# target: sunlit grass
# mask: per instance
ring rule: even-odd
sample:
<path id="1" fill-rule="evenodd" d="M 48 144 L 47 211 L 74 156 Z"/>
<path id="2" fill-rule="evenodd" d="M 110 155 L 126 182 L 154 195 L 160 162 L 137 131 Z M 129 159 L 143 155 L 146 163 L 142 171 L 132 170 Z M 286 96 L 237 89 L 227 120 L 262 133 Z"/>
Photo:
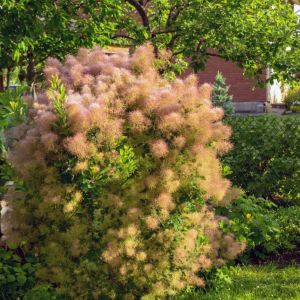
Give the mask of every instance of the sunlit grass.
<path id="1" fill-rule="evenodd" d="M 186 294 L 176 298 L 178 300 L 194 300 L 198 299 L 205 300 L 275 300 L 300 299 L 300 267 L 292 266 L 281 268 L 271 265 L 266 266 L 248 266 L 231 268 L 225 271 L 225 274 L 231 278 L 231 283 L 216 285 L 214 289 L 209 290 L 205 292 L 200 291 Z"/>

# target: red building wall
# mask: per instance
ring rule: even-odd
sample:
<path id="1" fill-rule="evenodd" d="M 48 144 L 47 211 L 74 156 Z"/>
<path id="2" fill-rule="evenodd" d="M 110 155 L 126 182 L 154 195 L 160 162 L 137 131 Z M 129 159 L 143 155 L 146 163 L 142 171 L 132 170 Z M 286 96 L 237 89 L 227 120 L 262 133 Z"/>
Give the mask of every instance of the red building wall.
<path id="1" fill-rule="evenodd" d="M 205 70 L 197 74 L 200 83 L 213 83 L 216 75 L 219 70 L 226 78 L 226 83 L 231 86 L 230 89 L 230 94 L 233 95 L 233 102 L 267 102 L 267 92 L 266 88 L 261 88 L 255 87 L 254 91 L 255 81 L 250 79 L 245 78 L 243 75 L 242 69 L 232 62 L 228 62 L 218 57 L 211 57 L 208 61 Z"/>
<path id="2" fill-rule="evenodd" d="M 226 78 L 226 83 L 231 86 L 229 92 L 233 97 L 233 101 L 236 102 L 262 102 L 262 103 L 267 101 L 267 88 L 255 88 L 255 80 L 248 79 L 243 76 L 242 69 L 232 62 L 226 61 L 216 56 L 212 56 L 208 61 L 205 70 L 197 74 L 200 84 L 205 83 L 213 83 L 216 75 L 219 70 Z M 107 47 L 107 53 L 109 54 L 121 51 L 127 48 L 117 47 Z M 189 70 L 182 76 L 185 77 L 193 71 Z M 210 52 L 216 53 L 212 48 Z M 266 77 L 266 74 L 263 75 Z"/>

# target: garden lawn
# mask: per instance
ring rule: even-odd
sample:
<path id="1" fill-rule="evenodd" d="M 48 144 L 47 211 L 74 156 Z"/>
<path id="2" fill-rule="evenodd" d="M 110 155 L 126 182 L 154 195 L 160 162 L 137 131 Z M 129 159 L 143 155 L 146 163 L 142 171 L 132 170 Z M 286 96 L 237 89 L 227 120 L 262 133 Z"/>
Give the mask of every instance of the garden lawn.
<path id="1" fill-rule="evenodd" d="M 231 279 L 231 283 L 222 284 L 221 287 L 216 286 L 216 289 L 205 292 L 195 292 L 191 294 L 181 296 L 176 298 L 176 300 L 194 300 L 198 299 L 205 300 L 275 300 L 300 299 L 300 268 L 296 266 L 290 266 L 283 268 L 279 268 L 273 265 L 260 266 L 250 265 L 252 266 L 236 267 L 232 267 L 225 272 Z"/>

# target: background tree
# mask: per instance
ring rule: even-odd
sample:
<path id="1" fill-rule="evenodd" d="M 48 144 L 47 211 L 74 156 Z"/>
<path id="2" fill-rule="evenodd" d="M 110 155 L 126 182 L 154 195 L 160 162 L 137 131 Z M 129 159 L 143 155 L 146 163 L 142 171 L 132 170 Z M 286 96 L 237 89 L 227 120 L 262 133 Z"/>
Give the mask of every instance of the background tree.
<path id="1" fill-rule="evenodd" d="M 156 48 L 166 48 L 172 50 L 174 60 L 181 58 L 192 58 L 192 65 L 195 70 L 202 69 L 210 56 L 218 56 L 227 60 L 232 60 L 245 70 L 246 75 L 260 79 L 266 67 L 271 67 L 274 71 L 271 79 L 289 80 L 295 78 L 295 74 L 299 69 L 299 18 L 294 12 L 291 5 L 281 0 L 243 0 L 239 1 L 233 0 L 210 1 L 204 0 L 152 0 L 148 1 L 128 0 L 123 0 L 122 16 L 118 25 L 118 42 L 128 45 L 140 44 L 148 40 L 152 42 Z"/>
<path id="2" fill-rule="evenodd" d="M 74 53 L 82 46 L 89 47 L 95 44 L 106 45 L 114 45 L 134 47 L 148 41 L 154 45 L 157 54 L 159 49 L 167 49 L 173 53 L 170 59 L 176 72 L 180 73 L 186 65 L 184 61 L 189 58 L 195 71 L 202 69 L 209 57 L 216 56 L 233 61 L 243 68 L 246 75 L 261 80 L 266 66 L 274 70 L 271 79 L 294 80 L 300 69 L 299 17 L 294 13 L 292 4 L 282 0 L 223 0 L 219 1 L 197 0 L 90 0 L 86 1 L 76 0 L 45 1 L 39 0 L 6 0 L 1 2 L 0 11 L 1 22 L 0 27 L 0 90 L 3 89 L 3 76 L 6 75 L 9 84 L 10 74 L 18 67 L 20 80 L 26 80 L 30 85 L 40 73 L 41 68 L 48 56 L 55 56 L 61 59 L 68 53 Z"/>
<path id="3" fill-rule="evenodd" d="M 219 71 L 216 76 L 214 86 L 213 84 L 212 102 L 214 106 L 221 107 L 224 111 L 225 116 L 229 116 L 233 114 L 234 112 L 234 107 L 232 103 L 232 96 L 228 94 L 229 89 L 229 85 L 228 87 L 225 82 L 225 78 L 223 76 Z"/>
<path id="4" fill-rule="evenodd" d="M 105 45 L 111 43 L 110 35 L 114 30 L 114 24 L 111 20 L 112 16 L 117 19 L 118 8 L 113 1 L 106 0 L 102 1 L 93 0 L 87 1 L 74 0 L 70 1 L 62 0 L 58 1 L 44 0 L 9 0 L 1 3 L 0 10 L 1 23 L 0 28 L 0 90 L 3 89 L 4 73 L 6 74 L 6 84 L 9 84 L 10 75 L 18 66 L 20 81 L 26 80 L 29 85 L 41 74 L 40 72 L 47 57 L 52 56 L 62 58 L 68 53 L 73 53 L 77 51 L 79 47 L 85 46 L 90 47 L 94 44 Z"/>

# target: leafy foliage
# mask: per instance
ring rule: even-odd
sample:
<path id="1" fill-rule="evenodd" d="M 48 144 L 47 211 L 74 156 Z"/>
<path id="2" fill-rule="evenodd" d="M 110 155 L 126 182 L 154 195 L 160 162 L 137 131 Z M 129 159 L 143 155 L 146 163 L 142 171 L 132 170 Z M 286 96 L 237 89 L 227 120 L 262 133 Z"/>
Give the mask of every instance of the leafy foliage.
<path id="1" fill-rule="evenodd" d="M 247 253 L 264 259 L 267 254 L 274 253 L 282 253 L 283 251 L 297 249 L 300 243 L 300 224 L 298 216 L 299 216 L 300 210 L 299 206 L 283 207 L 278 207 L 273 203 L 267 200 L 261 198 L 249 197 L 243 196 L 226 209 L 222 209 L 222 213 L 226 215 L 230 219 L 229 223 L 223 223 L 222 226 L 223 230 L 229 230 L 234 233 L 237 238 L 247 242 L 248 249 Z"/>
<path id="2" fill-rule="evenodd" d="M 69 300 L 69 298 L 62 296 L 60 296 L 56 295 L 50 285 L 37 285 L 26 293 L 24 296 L 23 300 Z"/>
<path id="3" fill-rule="evenodd" d="M 230 182 L 222 177 L 218 156 L 232 147 L 228 142 L 230 129 L 221 122 L 223 114 L 221 109 L 213 108 L 210 102 L 211 87 L 207 84 L 199 88 L 195 76 L 170 82 L 160 76 L 154 67 L 155 59 L 151 46 L 144 46 L 137 49 L 131 57 L 125 52 L 109 56 L 105 54 L 98 48 L 80 50 L 76 57 L 69 56 L 64 66 L 57 59 L 49 59 L 44 72 L 50 81 L 50 90 L 38 95 L 37 102 L 32 105 L 29 124 L 16 127 L 9 135 L 16 140 L 9 152 L 9 158 L 19 179 L 23 181 L 23 189 L 12 186 L 3 198 L 11 209 L 4 216 L 4 239 L 23 245 L 26 250 L 38 253 L 41 262 L 36 273 L 39 282 L 53 288 L 58 295 L 66 295 L 73 299 L 96 299 L 101 298 L 124 299 L 166 297 L 193 286 L 204 287 L 204 280 L 197 275 L 199 271 L 224 264 L 227 260 L 234 259 L 244 248 L 244 243 L 236 241 L 231 233 L 224 234 L 219 228 L 219 219 L 214 213 L 213 206 L 227 205 L 237 194 L 230 186 Z"/>
<path id="4" fill-rule="evenodd" d="M 26 118 L 27 112 L 27 108 L 26 104 L 23 99 L 23 95 L 27 88 L 28 87 L 17 87 L 17 90 L 7 90 L 0 94 L 0 130 L 10 127 L 14 126 L 21 122 Z"/>
<path id="5" fill-rule="evenodd" d="M 60 1 L 45 0 L 8 0 L 1 3 L 0 10 L 1 21 L 0 28 L 0 75 L 3 69 L 7 69 L 10 73 L 18 66 L 20 80 L 26 80 L 29 85 L 39 77 L 42 68 L 48 56 L 55 56 L 62 59 L 67 53 L 76 52 L 80 46 L 90 46 L 95 44 L 106 45 L 112 41 L 110 37 L 114 30 L 114 24 L 111 19 L 118 14 L 118 2 L 108 0 L 98 1 L 82 1 L 76 0 L 68 1 L 64 0 Z"/>
<path id="6" fill-rule="evenodd" d="M 29 290 L 34 286 L 35 280 L 36 260 L 32 257 L 21 258 L 20 256 L 16 254 L 16 250 L 0 248 L 0 299 L 3 300 L 17 299 L 25 294 Z"/>
<path id="7" fill-rule="evenodd" d="M 213 84 L 212 102 L 214 106 L 221 107 L 224 111 L 226 117 L 231 116 L 234 112 L 234 107 L 232 103 L 232 98 L 233 97 L 228 94 L 229 89 L 229 85 L 228 87 L 225 82 L 225 78 L 223 76 L 219 71 L 216 76 L 214 86 Z"/>
<path id="8" fill-rule="evenodd" d="M 298 87 L 299 88 L 294 88 L 290 89 L 287 95 L 284 100 L 284 102 L 290 110 L 291 106 L 298 105 L 300 105 L 300 88 Z"/>
<path id="9" fill-rule="evenodd" d="M 9 128 L 15 126 L 20 123 L 26 121 L 28 110 L 27 105 L 23 98 L 23 94 L 28 89 L 25 87 L 19 87 L 14 91 L 8 90 L 0 94 L 0 197 L 5 190 L 4 183 L 11 170 L 9 166 L 6 161 L 6 151 L 4 134 L 4 130 Z"/>
<path id="10" fill-rule="evenodd" d="M 58 118 L 57 123 L 57 127 L 58 125 L 60 129 L 64 131 L 64 134 L 68 134 L 69 128 L 68 129 L 67 115 L 64 107 L 66 99 L 66 93 L 65 88 L 58 76 L 53 76 L 52 80 L 51 81 L 51 85 L 48 91 L 48 96 L 49 98 L 52 102 L 53 108 L 55 113 Z"/>
<path id="11" fill-rule="evenodd" d="M 149 1 L 125 0 L 80 1 L 76 0 L 68 1 L 11 0 L 3 2 L 0 8 L 1 23 L 0 28 L 0 78 L 4 69 L 11 73 L 18 67 L 20 81 L 26 79 L 29 85 L 41 75 L 40 70 L 48 56 L 54 56 L 63 59 L 67 53 L 74 53 L 82 46 L 89 47 L 96 44 L 102 45 L 117 45 L 135 47 L 148 41 L 152 43 L 156 49 L 169 49 L 173 54 L 166 66 L 168 71 L 177 75 L 182 72 L 186 59 L 191 59 L 195 70 L 203 69 L 209 57 L 217 55 L 221 57 L 238 63 L 244 70 L 246 75 L 261 80 L 266 67 L 271 67 L 274 71 L 270 80 L 276 78 L 280 80 L 295 80 L 295 75 L 299 70 L 299 17 L 294 13 L 291 5 L 282 0 L 269 0 L 265 1 L 255 0 L 225 0 L 212 2 L 205 0 L 153 0 Z M 210 50 L 215 49 L 217 53 Z"/>
<path id="12" fill-rule="evenodd" d="M 300 175 L 299 171 L 300 167 L 300 120 L 297 116 L 293 117 L 283 117 L 282 116 L 260 116 L 234 117 L 226 121 L 233 129 L 232 141 L 234 148 L 230 153 L 223 158 L 223 162 L 231 168 L 232 174 L 228 175 L 235 185 L 242 187 L 247 193 L 266 198 L 282 203 L 290 201 L 299 203 L 300 197 Z"/>
<path id="13" fill-rule="evenodd" d="M 175 57 L 192 59 L 192 65 L 195 70 L 202 69 L 208 58 L 215 55 L 237 62 L 244 70 L 246 75 L 260 79 L 266 67 L 271 67 L 274 71 L 271 81 L 275 78 L 282 80 L 295 79 L 295 75 L 299 70 L 299 41 L 298 37 L 299 23 L 299 17 L 293 11 L 293 7 L 285 1 L 271 0 L 264 1 L 256 0 L 223 0 L 219 1 L 195 0 L 154 0 L 148 1 L 124 0 L 122 5 L 121 16 L 117 21 L 116 42 L 127 45 L 135 45 L 150 41 L 157 49 L 166 48 L 172 51 Z"/>

